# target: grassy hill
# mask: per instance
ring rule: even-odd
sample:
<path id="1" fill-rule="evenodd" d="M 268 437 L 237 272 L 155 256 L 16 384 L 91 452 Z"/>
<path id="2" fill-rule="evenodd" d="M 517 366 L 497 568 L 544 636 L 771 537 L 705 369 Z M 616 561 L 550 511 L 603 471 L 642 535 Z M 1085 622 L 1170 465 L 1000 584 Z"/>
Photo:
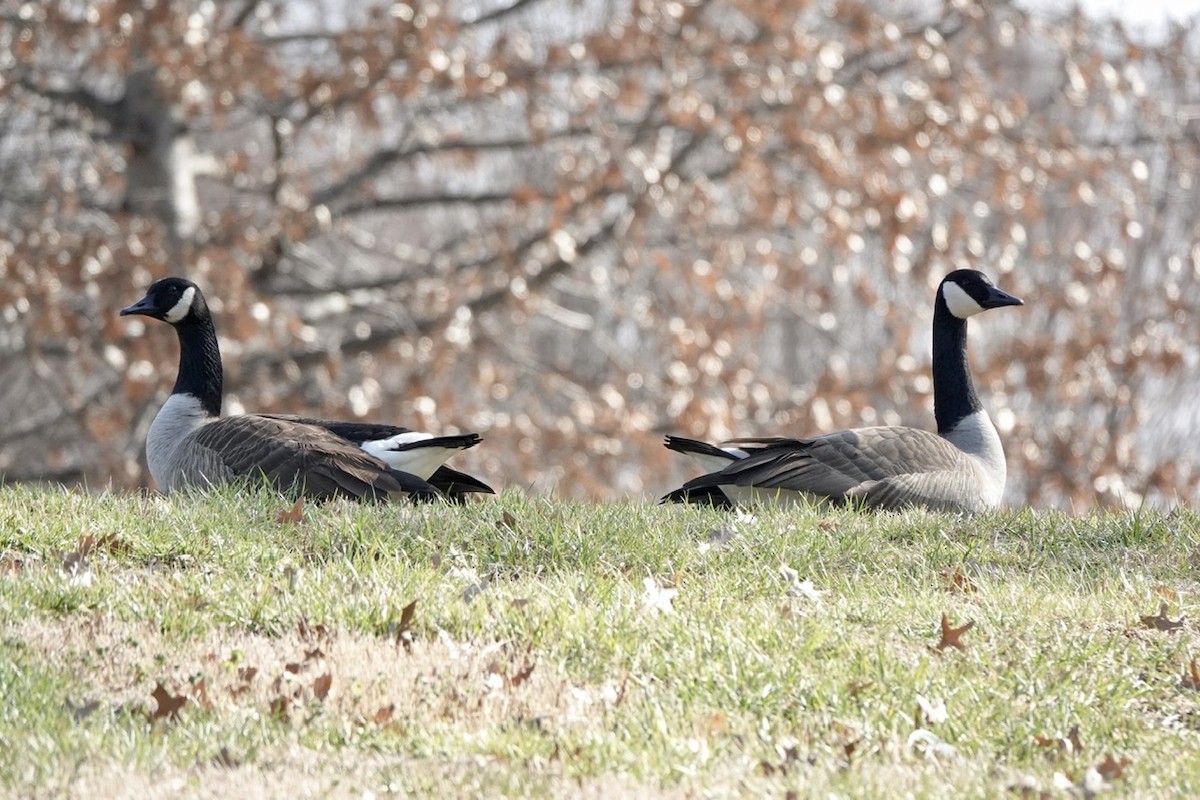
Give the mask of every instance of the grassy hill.
<path id="1" fill-rule="evenodd" d="M 9 487 L 0 490 L 0 728 L 0 787 L 14 795 L 223 797 L 437 795 L 889 797 L 1070 796 L 1107 789 L 1141 796 L 1200 795 L 1200 643 L 1197 624 L 1200 518 L 1194 513 L 1084 516 L 1022 511 L 977 516 L 764 510 L 750 516 L 633 503 L 590 505 L 510 495 L 464 508 L 332 505 L 296 509 L 270 494 L 170 498 Z"/>

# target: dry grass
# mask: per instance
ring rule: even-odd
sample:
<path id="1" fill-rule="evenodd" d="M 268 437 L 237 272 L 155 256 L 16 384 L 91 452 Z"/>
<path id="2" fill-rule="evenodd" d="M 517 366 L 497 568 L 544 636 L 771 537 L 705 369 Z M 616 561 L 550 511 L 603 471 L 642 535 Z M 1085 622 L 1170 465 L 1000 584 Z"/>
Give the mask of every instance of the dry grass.
<path id="1" fill-rule="evenodd" d="M 275 521 L 284 504 L 272 497 L 151 498 L 6 489 L 0 495 L 0 692 L 9 699 L 0 712 L 0 784 L 13 793 L 64 796 L 603 796 L 994 796 L 1023 791 L 1066 797 L 1102 789 L 1155 797 L 1200 791 L 1200 688 L 1188 684 L 1184 671 L 1200 650 L 1195 563 L 1200 527 L 1194 514 L 1087 517 L 1018 513 L 968 519 L 928 514 L 876 515 L 765 512 L 740 520 L 695 509 L 558 503 L 512 495 L 469 508 L 309 508 L 298 525 Z M 942 614 L 953 629 L 974 621 L 953 646 L 940 648 Z"/>

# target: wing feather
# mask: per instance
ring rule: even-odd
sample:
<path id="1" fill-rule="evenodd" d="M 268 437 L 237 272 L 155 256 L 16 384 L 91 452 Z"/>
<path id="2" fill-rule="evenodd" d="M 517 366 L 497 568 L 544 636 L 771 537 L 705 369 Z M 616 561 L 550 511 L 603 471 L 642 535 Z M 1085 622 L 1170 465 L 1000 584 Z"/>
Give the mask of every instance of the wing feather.
<path id="1" fill-rule="evenodd" d="M 791 491 L 840 502 L 857 501 L 877 508 L 895 508 L 915 504 L 962 508 L 964 497 L 969 497 L 977 467 L 950 442 L 931 432 L 913 428 L 877 427 L 841 431 L 824 436 L 805 439 L 779 439 L 759 440 L 760 446 L 743 459 L 731 463 L 723 469 L 686 483 L 684 488 L 693 491 L 712 486 L 728 485 Z"/>
<path id="2" fill-rule="evenodd" d="M 296 491 L 313 498 L 349 497 L 362 500 L 398 495 L 408 491 L 385 464 L 346 440 L 323 428 L 273 416 L 257 415 L 240 415 L 220 419 L 203 426 L 189 437 L 191 448 L 204 454 L 203 462 L 218 462 L 226 477 L 260 478 L 279 489 Z M 410 475 L 413 481 L 425 482 Z"/>

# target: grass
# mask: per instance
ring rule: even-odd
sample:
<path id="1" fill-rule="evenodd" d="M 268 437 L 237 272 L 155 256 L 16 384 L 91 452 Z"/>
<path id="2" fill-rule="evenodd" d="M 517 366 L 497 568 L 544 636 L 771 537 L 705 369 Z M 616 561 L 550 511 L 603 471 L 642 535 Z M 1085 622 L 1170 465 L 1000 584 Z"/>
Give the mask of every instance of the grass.
<path id="1" fill-rule="evenodd" d="M 288 506 L 272 494 L 149 497 L 10 487 L 0 490 L 0 737 L 0 785 L 8 794 L 66 796 L 369 796 L 373 795 L 934 797 L 1075 796 L 1101 789 L 1143 797 L 1200 795 L 1200 685 L 1183 677 L 1198 647 L 1200 517 L 1190 511 L 1078 517 L 1024 510 L 979 516 L 760 510 L 753 517 L 635 503 L 580 505 L 511 494 L 469 507 L 309 505 L 298 524 L 276 521 Z M 942 614 L 955 627 L 974 621 L 957 648 L 938 649 Z M 1182 627 L 1160 631 L 1141 622 L 1163 604 Z"/>

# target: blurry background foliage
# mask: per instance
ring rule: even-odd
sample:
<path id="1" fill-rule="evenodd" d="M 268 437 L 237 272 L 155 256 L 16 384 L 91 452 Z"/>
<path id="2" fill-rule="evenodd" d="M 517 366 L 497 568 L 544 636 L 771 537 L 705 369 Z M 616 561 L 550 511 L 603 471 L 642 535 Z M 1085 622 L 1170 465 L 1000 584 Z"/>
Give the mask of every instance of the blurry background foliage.
<path id="1" fill-rule="evenodd" d="M 284 410 L 485 433 L 486 443 L 455 460 L 494 483 L 577 497 L 656 496 L 695 471 L 660 446 L 663 432 L 713 438 L 893 422 L 932 427 L 929 346 L 932 288 L 949 269 L 978 266 L 1029 303 L 972 323 L 972 356 L 979 388 L 1007 443 L 1010 502 L 1083 508 L 1096 503 L 1196 500 L 1199 422 L 1197 193 L 1200 71 L 1196 25 L 1173 28 L 1151 41 L 1080 13 L 1031 13 L 1008 2 L 521 0 L 446 2 L 49 0 L 0 3 L 0 467 L 6 478 L 135 487 L 148 481 L 141 450 L 146 430 L 175 373 L 176 341 L 168 330 L 115 316 L 157 277 L 184 273 L 204 286 L 216 314 L 227 368 L 228 410 Z"/>

